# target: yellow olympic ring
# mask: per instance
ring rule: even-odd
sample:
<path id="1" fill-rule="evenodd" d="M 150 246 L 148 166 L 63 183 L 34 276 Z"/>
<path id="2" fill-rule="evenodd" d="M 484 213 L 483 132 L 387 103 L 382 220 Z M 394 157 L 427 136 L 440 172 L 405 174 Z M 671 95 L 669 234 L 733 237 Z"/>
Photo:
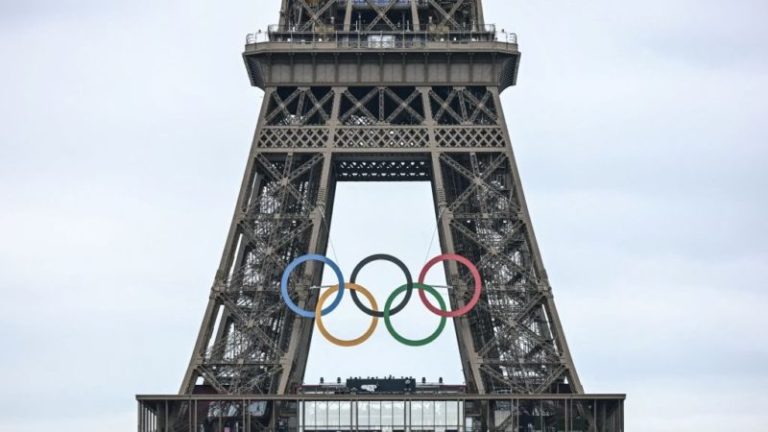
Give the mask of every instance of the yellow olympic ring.
<path id="1" fill-rule="evenodd" d="M 352 347 L 357 346 L 365 342 L 372 336 L 376 329 L 378 324 L 378 318 L 373 316 L 369 327 L 365 333 L 358 338 L 350 340 L 345 340 L 339 339 L 333 336 L 328 332 L 323 323 L 322 311 L 324 302 L 332 295 L 339 290 L 339 286 L 335 285 L 323 293 L 317 302 L 315 319 L 318 329 L 325 339 L 337 346 L 344 347 Z M 345 289 L 349 289 L 360 293 L 367 298 L 371 305 L 373 310 L 378 310 L 378 305 L 373 295 L 366 289 L 360 285 L 349 283 L 344 284 Z"/>

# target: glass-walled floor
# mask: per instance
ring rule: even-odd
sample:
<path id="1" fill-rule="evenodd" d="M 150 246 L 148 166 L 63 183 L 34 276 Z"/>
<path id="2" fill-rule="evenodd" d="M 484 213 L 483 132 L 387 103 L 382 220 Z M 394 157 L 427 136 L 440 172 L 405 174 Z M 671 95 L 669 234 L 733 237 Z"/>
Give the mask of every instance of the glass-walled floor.
<path id="1" fill-rule="evenodd" d="M 463 401 L 307 401 L 300 404 L 299 417 L 299 430 L 310 431 L 372 430 L 388 432 L 411 430 L 450 431 L 464 430 Z"/>
<path id="2" fill-rule="evenodd" d="M 623 395 L 552 395 L 532 397 L 523 396 L 500 399 L 496 396 L 456 395 L 444 398 L 440 395 L 434 395 L 434 399 L 393 395 L 390 400 L 348 394 L 344 395 L 323 395 L 265 396 L 242 398 L 232 396 L 139 396 L 138 432 L 254 432 L 259 431 L 282 432 L 358 431 L 369 432 L 624 432 Z"/>

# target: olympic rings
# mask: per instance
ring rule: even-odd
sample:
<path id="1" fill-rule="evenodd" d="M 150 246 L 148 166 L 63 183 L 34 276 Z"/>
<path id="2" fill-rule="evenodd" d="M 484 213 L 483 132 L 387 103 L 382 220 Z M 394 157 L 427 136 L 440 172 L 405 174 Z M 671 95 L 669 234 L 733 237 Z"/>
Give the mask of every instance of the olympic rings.
<path id="1" fill-rule="evenodd" d="M 406 265 L 400 260 L 394 256 L 383 254 L 377 254 L 368 257 L 361 261 L 354 269 L 351 276 L 350 282 L 354 284 L 359 273 L 365 265 L 378 260 L 388 261 L 395 264 L 402 270 L 405 275 L 407 284 L 406 294 L 400 304 L 391 311 L 390 315 L 394 316 L 405 308 L 409 302 L 413 291 L 413 282 L 411 274 Z M 380 318 L 384 318 L 384 313 L 376 310 L 372 310 L 365 306 L 359 299 L 355 290 L 351 291 L 353 300 L 357 307 L 363 312 L 368 315 Z"/>
<path id="2" fill-rule="evenodd" d="M 425 265 L 420 274 L 418 281 L 423 285 L 427 272 L 436 264 L 443 261 L 455 261 L 465 265 L 470 271 L 475 282 L 474 287 L 474 295 L 465 306 L 455 311 L 449 312 L 436 308 L 430 303 L 425 294 L 424 290 L 419 290 L 419 295 L 422 302 L 430 311 L 442 317 L 456 318 L 465 315 L 474 308 L 480 299 L 482 287 L 481 277 L 477 268 L 472 262 L 462 256 L 454 254 L 445 254 L 434 258 Z"/>
<path id="3" fill-rule="evenodd" d="M 298 258 L 289 264 L 282 275 L 281 284 L 281 295 L 288 308 L 300 316 L 307 318 L 314 318 L 317 313 L 304 310 L 297 306 L 291 299 L 288 292 L 288 286 L 289 276 L 298 265 L 308 261 L 320 261 L 328 265 L 336 275 L 339 282 L 339 286 L 338 293 L 333 303 L 326 309 L 321 311 L 321 315 L 326 315 L 336 309 L 339 305 L 343 297 L 344 289 L 344 278 L 342 272 L 335 262 L 324 256 L 312 254 L 308 254 Z"/>
<path id="4" fill-rule="evenodd" d="M 315 314 L 317 327 L 321 334 L 330 342 L 338 346 L 345 347 L 351 347 L 359 345 L 365 342 L 372 336 L 376 329 L 378 324 L 378 318 L 373 315 L 371 324 L 363 335 L 355 339 L 349 340 L 345 340 L 339 339 L 331 335 L 327 330 L 322 320 L 322 306 L 328 298 L 339 289 L 338 285 L 332 287 L 321 295 L 318 301 Z M 366 297 L 374 309 L 378 308 L 377 303 L 374 297 L 368 290 L 361 286 L 353 283 L 347 283 L 345 287 L 353 293 L 358 291 Z"/>
<path id="5" fill-rule="evenodd" d="M 394 328 L 391 322 L 391 317 L 390 308 L 395 297 L 402 292 L 409 289 L 409 285 L 403 285 L 397 289 L 390 295 L 385 304 L 384 311 L 384 317 L 385 325 L 390 334 L 399 342 L 405 345 L 413 347 L 418 347 L 430 344 L 439 337 L 446 325 L 446 317 L 441 316 L 438 328 L 429 336 L 420 340 L 414 340 L 408 339 L 399 334 Z M 428 292 L 437 299 L 442 311 L 446 311 L 446 305 L 440 294 L 431 286 L 419 283 L 413 285 L 419 289 L 419 293 Z"/>
<path id="6" fill-rule="evenodd" d="M 444 330 L 447 318 L 456 318 L 467 314 L 476 306 L 481 297 L 482 281 L 477 267 L 469 260 L 459 255 L 453 254 L 441 255 L 430 260 L 420 272 L 418 283 L 414 283 L 411 275 L 404 263 L 391 255 L 379 254 L 370 256 L 359 263 L 353 270 L 351 282 L 346 283 L 343 275 L 338 265 L 324 255 L 309 254 L 296 259 L 287 266 L 281 277 L 281 296 L 289 309 L 303 318 L 315 318 L 320 333 L 330 342 L 338 346 L 349 347 L 360 345 L 369 339 L 376 330 L 379 318 L 383 318 L 387 329 L 391 336 L 402 344 L 413 347 L 420 347 L 434 342 Z M 432 267 L 443 261 L 457 261 L 468 268 L 474 280 L 474 294 L 467 304 L 456 311 L 448 311 L 444 300 L 434 287 L 424 283 L 427 274 Z M 331 267 L 339 283 L 321 294 L 314 311 L 303 310 L 289 297 L 288 286 L 291 273 L 300 265 L 308 261 L 319 261 Z M 386 300 L 383 311 L 378 311 L 378 306 L 374 296 L 364 287 L 355 283 L 356 278 L 364 266 L 376 260 L 384 260 L 396 264 L 405 274 L 407 283 L 394 290 Z M 322 317 L 334 311 L 341 303 L 346 285 L 350 289 L 354 301 L 357 307 L 372 318 L 371 323 L 363 335 L 355 339 L 347 340 L 336 338 L 330 334 L 322 321 Z M 418 289 L 421 301 L 429 310 L 441 318 L 438 328 L 430 335 L 423 339 L 413 340 L 404 337 L 397 332 L 391 322 L 391 317 L 404 309 L 409 302 L 414 287 Z M 391 303 L 404 291 L 405 295 L 400 304 L 393 308 Z M 371 308 L 366 307 L 357 296 L 358 291 L 369 301 Z M 427 298 L 427 293 L 436 298 L 440 308 L 434 306 Z M 336 297 L 329 307 L 323 308 L 324 303 L 336 292 Z"/>

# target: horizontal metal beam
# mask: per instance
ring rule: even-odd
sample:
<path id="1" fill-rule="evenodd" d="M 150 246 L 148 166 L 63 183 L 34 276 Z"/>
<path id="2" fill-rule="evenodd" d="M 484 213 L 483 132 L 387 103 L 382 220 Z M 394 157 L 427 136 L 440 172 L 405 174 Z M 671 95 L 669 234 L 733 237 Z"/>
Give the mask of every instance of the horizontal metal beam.
<path id="1" fill-rule="evenodd" d="M 626 400 L 626 394 L 533 394 L 529 395 L 497 394 L 380 394 L 373 395 L 351 394 L 303 394 L 285 395 L 265 394 L 243 395 L 201 395 L 137 395 L 136 400 L 140 402 L 185 401 L 487 401 L 502 400 L 506 401 L 525 400 L 553 400 L 557 401 L 566 400 L 582 401 L 595 400 Z"/>

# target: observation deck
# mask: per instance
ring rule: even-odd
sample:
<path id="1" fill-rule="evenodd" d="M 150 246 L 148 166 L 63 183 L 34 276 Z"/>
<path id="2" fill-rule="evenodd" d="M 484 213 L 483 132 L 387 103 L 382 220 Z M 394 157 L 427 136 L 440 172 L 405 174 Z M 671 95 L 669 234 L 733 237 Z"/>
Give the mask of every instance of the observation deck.
<path id="1" fill-rule="evenodd" d="M 219 395 L 137 396 L 139 432 L 173 431 L 182 432 L 250 432 L 261 431 L 282 432 L 354 431 L 505 432 L 530 431 L 541 432 L 555 431 L 574 432 L 623 432 L 625 395 L 586 395 L 564 394 L 540 395 L 500 395 L 438 394 L 398 395 L 322 394 L 298 395 Z M 486 427 L 481 426 L 480 417 L 487 417 L 493 421 Z M 264 427 L 271 422 L 275 428 Z"/>
<path id="2" fill-rule="evenodd" d="M 498 30 L 492 25 L 485 25 L 478 29 L 459 30 L 438 28 L 422 31 L 405 28 L 395 31 L 385 26 L 371 29 L 346 31 L 341 27 L 318 25 L 311 30 L 300 31 L 298 27 L 274 25 L 263 31 L 247 34 L 244 57 L 252 85 L 261 88 L 285 85 L 328 86 L 341 85 L 474 85 L 497 86 L 502 90 L 516 83 L 520 55 L 516 34 Z"/>

